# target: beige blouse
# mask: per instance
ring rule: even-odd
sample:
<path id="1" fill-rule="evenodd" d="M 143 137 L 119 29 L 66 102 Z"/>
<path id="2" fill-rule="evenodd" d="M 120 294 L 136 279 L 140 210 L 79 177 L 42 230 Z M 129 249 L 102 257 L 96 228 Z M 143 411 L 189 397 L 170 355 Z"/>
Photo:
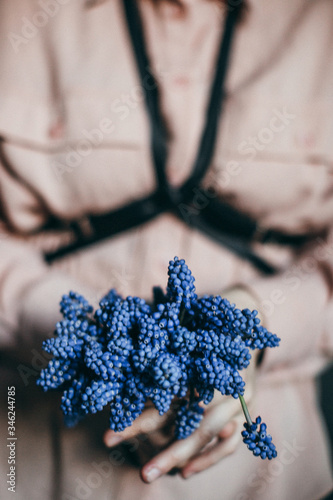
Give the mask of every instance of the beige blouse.
<path id="1" fill-rule="evenodd" d="M 329 0 L 250 0 L 247 14 L 237 29 L 227 81 L 227 94 L 214 159 L 203 183 L 234 206 L 257 219 L 260 227 L 278 229 L 291 234 L 324 232 L 298 251 L 271 244 L 254 244 L 254 249 L 281 270 L 275 277 L 264 277 L 249 264 L 168 213 L 145 225 L 102 242 L 47 266 L 42 254 L 72 240 L 69 230 L 48 232 L 43 228 L 51 214 L 67 221 L 112 210 L 153 191 L 156 186 L 149 145 L 149 123 L 120 0 L 97 2 L 66 0 L 2 0 L 0 7 L 1 52 L 0 91 L 0 188 L 1 212 L 0 271 L 0 340 L 4 348 L 17 347 L 24 340 L 40 347 L 42 338 L 50 334 L 59 316 L 59 297 L 71 289 L 84 293 L 95 305 L 103 293 L 115 286 L 121 293 L 149 297 L 152 285 L 165 286 L 167 262 L 176 255 L 184 258 L 195 275 L 198 293 L 218 293 L 239 283 L 251 290 L 269 328 L 281 337 L 281 347 L 266 353 L 258 377 L 258 408 L 269 424 L 278 449 L 288 451 L 281 455 L 279 474 L 241 449 L 211 469 L 187 481 L 166 477 L 152 486 L 142 485 L 135 469 L 120 467 L 93 492 L 93 498 L 130 500 L 137 494 L 140 498 L 220 500 L 221 483 L 227 500 L 290 499 L 315 500 L 332 486 L 327 446 L 315 398 L 314 375 L 332 358 L 333 202 L 333 3 Z M 139 0 L 153 70 L 161 90 L 161 104 L 171 135 L 167 176 L 173 185 L 179 185 L 191 172 L 202 127 L 225 11 L 221 4 L 200 0 L 186 0 L 186 16 L 165 1 L 158 10 L 147 0 Z M 64 491 L 69 498 L 79 498 L 73 476 L 85 479 L 95 455 L 103 452 L 89 440 L 87 429 L 63 431 L 67 443 L 78 442 L 90 458 L 84 465 L 82 455 L 65 443 Z M 32 484 L 31 466 L 21 452 L 21 483 L 17 498 L 48 498 L 51 458 L 34 459 L 45 475 L 42 488 Z M 282 460 L 286 455 L 296 457 L 290 466 Z M 25 496 L 33 485 L 35 496 Z M 211 487 L 210 497 L 205 494 L 208 483 Z"/>

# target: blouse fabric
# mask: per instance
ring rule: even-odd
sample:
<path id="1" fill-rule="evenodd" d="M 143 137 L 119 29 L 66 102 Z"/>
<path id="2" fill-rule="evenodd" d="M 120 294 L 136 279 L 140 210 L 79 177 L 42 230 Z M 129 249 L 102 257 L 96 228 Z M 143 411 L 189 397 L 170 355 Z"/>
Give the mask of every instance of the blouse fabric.
<path id="1" fill-rule="evenodd" d="M 262 228 L 272 228 L 291 234 L 316 234 L 308 245 L 297 249 L 271 244 L 253 243 L 255 251 L 280 269 L 274 277 L 263 276 L 251 265 L 167 212 L 146 224 L 61 259 L 49 267 L 42 255 L 72 240 L 70 229 L 46 231 L 45 226 L 52 215 L 68 223 L 74 219 L 83 223 L 86 214 L 102 214 L 152 192 L 156 186 L 149 145 L 150 131 L 143 95 L 150 82 L 140 83 L 120 0 L 92 1 L 56 0 L 13 0 L 0 3 L 1 54 L 0 87 L 0 186 L 1 208 L 0 274 L 0 342 L 5 350 L 34 345 L 28 363 L 41 349 L 41 341 L 52 332 L 59 317 L 59 298 L 71 289 L 79 291 L 94 303 L 113 286 L 124 295 L 149 296 L 152 285 L 165 286 L 168 261 L 176 255 L 185 259 L 195 276 L 198 294 L 218 294 L 235 285 L 246 286 L 256 298 L 268 329 L 281 336 L 281 347 L 267 351 L 258 373 L 253 415 L 262 415 L 278 449 L 278 458 L 271 462 L 255 459 L 244 445 L 212 468 L 185 481 L 177 476 L 165 476 L 151 485 L 142 484 L 137 470 L 101 446 L 101 435 L 108 422 L 97 416 L 73 429 L 61 429 L 62 499 L 98 498 L 105 500 L 159 499 L 164 500 L 264 500 L 314 500 L 328 492 L 333 485 L 327 439 L 317 402 L 315 376 L 333 357 L 333 235 L 332 226 L 333 204 L 333 3 L 329 0 L 252 0 L 236 32 L 227 80 L 227 95 L 212 163 L 203 183 L 211 193 L 255 218 Z M 197 150 L 226 10 L 219 2 L 185 0 L 186 13 L 165 1 L 157 8 L 148 0 L 139 1 L 152 68 L 161 92 L 161 105 L 171 137 L 167 173 L 170 184 L 179 185 L 189 176 Z M 54 475 L 54 451 L 49 430 L 60 396 L 44 395 L 34 390 L 34 375 L 27 380 L 18 369 L 26 400 L 17 457 L 19 474 L 16 498 L 51 499 Z M 0 483 L 0 498 L 11 498 L 4 482 Z M 198 210 L 210 201 L 197 197 Z M 0 419 L 6 434 L 5 416 Z"/>

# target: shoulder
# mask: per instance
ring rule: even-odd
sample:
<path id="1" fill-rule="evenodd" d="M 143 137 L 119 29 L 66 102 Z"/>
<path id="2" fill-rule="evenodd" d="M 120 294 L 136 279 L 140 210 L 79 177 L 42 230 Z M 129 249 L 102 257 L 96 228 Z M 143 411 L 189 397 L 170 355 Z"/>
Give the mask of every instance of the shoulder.
<path id="1" fill-rule="evenodd" d="M 124 25 L 122 17 L 121 0 L 108 0 L 101 3 L 82 0 L 1 0 L 0 5 L 0 86 L 1 94 L 5 93 L 28 96 L 38 95 L 41 100 L 50 90 L 51 86 L 57 84 L 55 80 L 75 70 L 77 65 L 82 65 L 87 57 L 92 58 L 102 50 L 103 46 L 107 46 L 109 61 L 118 54 L 120 39 L 124 32 Z"/>
<path id="2" fill-rule="evenodd" d="M 108 20 L 109 33 L 113 26 L 122 25 L 122 9 L 120 0 L 105 1 L 95 0 L 2 0 L 0 4 L 0 26 L 2 34 L 0 41 L 2 50 L 13 56 L 24 52 L 25 55 L 38 50 L 38 46 L 47 42 L 54 47 L 60 47 L 70 39 L 75 37 L 79 40 L 93 36 L 103 35 Z"/>
<path id="3" fill-rule="evenodd" d="M 66 114 L 67 118 L 72 114 L 81 116 L 85 113 L 90 116 L 93 111 L 99 113 L 122 92 L 123 88 L 135 86 L 136 77 L 129 47 L 121 0 L 8 0 L 0 0 L 0 135 L 25 136 L 38 141 L 47 134 L 51 117 Z"/>

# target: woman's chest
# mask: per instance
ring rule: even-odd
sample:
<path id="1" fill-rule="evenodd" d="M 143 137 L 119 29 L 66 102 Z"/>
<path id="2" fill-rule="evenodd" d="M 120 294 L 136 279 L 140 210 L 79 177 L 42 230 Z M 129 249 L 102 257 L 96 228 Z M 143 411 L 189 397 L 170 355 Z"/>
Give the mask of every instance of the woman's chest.
<path id="1" fill-rule="evenodd" d="M 213 159 L 205 182 L 217 188 L 218 194 L 245 211 L 269 224 L 296 229 L 310 216 L 309 211 L 329 192 L 331 180 L 333 121 L 333 72 L 325 64 L 329 57 L 331 27 L 325 22 L 318 38 L 309 41 L 307 35 L 318 23 L 315 16 L 301 9 L 301 2 L 297 2 L 304 21 L 294 24 L 297 8 L 285 26 L 294 32 L 289 35 L 280 25 L 267 40 L 268 27 L 249 19 L 236 35 L 226 86 L 227 93 L 220 117 L 220 125 Z M 48 128 L 47 143 L 42 147 L 22 148 L 13 142 L 6 148 L 9 158 L 19 176 L 41 193 L 50 211 L 63 218 L 79 217 L 87 213 L 101 213 L 143 196 L 156 188 L 156 178 L 151 151 L 151 127 L 144 97 L 153 90 L 149 77 L 141 81 L 119 1 L 99 7 L 91 17 L 84 17 L 85 30 L 77 23 L 58 46 L 54 46 L 58 86 L 54 101 L 55 112 Z M 212 5 L 193 10 L 185 22 L 169 13 L 157 21 L 157 14 L 143 2 L 143 15 L 151 67 L 159 87 L 160 107 L 169 131 L 167 177 L 171 184 L 180 185 L 191 173 L 204 127 L 208 99 L 223 22 L 223 12 Z M 31 103 L 25 101 L 22 113 L 26 116 L 35 113 Z M 54 31 L 61 30 L 60 20 Z"/>

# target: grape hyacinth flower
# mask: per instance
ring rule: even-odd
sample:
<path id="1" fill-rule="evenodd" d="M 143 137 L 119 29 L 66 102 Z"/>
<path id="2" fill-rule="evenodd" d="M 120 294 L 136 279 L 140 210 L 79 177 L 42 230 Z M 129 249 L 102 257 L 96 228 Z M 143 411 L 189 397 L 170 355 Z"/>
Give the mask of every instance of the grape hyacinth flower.
<path id="1" fill-rule="evenodd" d="M 176 439 L 184 439 L 190 435 L 191 435 L 194 430 L 199 427 L 201 421 L 203 417 L 204 408 L 200 406 L 196 400 L 190 403 L 184 400 L 182 402 L 176 418 L 176 426 L 175 435 Z"/>
<path id="2" fill-rule="evenodd" d="M 278 346 L 280 339 L 261 325 L 256 310 L 238 309 L 226 299 L 219 296 L 205 295 L 198 298 L 194 285 L 195 279 L 184 260 L 176 257 L 169 264 L 166 292 L 157 286 L 153 290 L 153 303 L 149 304 L 139 297 L 122 297 L 113 289 L 101 299 L 98 309 L 94 312 L 92 307 L 84 297 L 72 291 L 62 297 L 60 304 L 63 320 L 56 324 L 55 337 L 44 341 L 43 348 L 54 357 L 42 371 L 37 382 L 45 391 L 55 389 L 63 391 L 61 407 L 63 411 L 66 425 L 73 426 L 87 415 L 110 407 L 110 429 L 120 432 L 131 425 L 144 409 L 147 401 L 151 401 L 161 416 L 169 410 L 174 399 L 178 404 L 174 423 L 176 439 L 184 439 L 197 429 L 205 413 L 204 406 L 211 402 L 216 391 L 239 399 L 246 419 L 245 429 L 242 433 L 243 440 L 254 455 L 269 459 L 276 457 L 277 453 L 271 437 L 266 431 L 266 426 L 259 417 L 253 423 L 244 400 L 245 384 L 240 372 L 248 367 L 251 360 L 251 351 Z"/>
<path id="3" fill-rule="evenodd" d="M 242 433 L 243 441 L 246 445 L 247 443 L 248 449 L 252 452 L 254 456 L 259 456 L 263 459 L 271 459 L 277 456 L 276 446 L 272 443 L 272 437 L 266 432 L 267 428 L 266 424 L 261 422 L 261 418 L 259 415 L 254 422 L 252 421 L 244 399 L 241 395 L 240 397 L 242 407 L 247 421 L 243 424 L 245 429 Z"/>

